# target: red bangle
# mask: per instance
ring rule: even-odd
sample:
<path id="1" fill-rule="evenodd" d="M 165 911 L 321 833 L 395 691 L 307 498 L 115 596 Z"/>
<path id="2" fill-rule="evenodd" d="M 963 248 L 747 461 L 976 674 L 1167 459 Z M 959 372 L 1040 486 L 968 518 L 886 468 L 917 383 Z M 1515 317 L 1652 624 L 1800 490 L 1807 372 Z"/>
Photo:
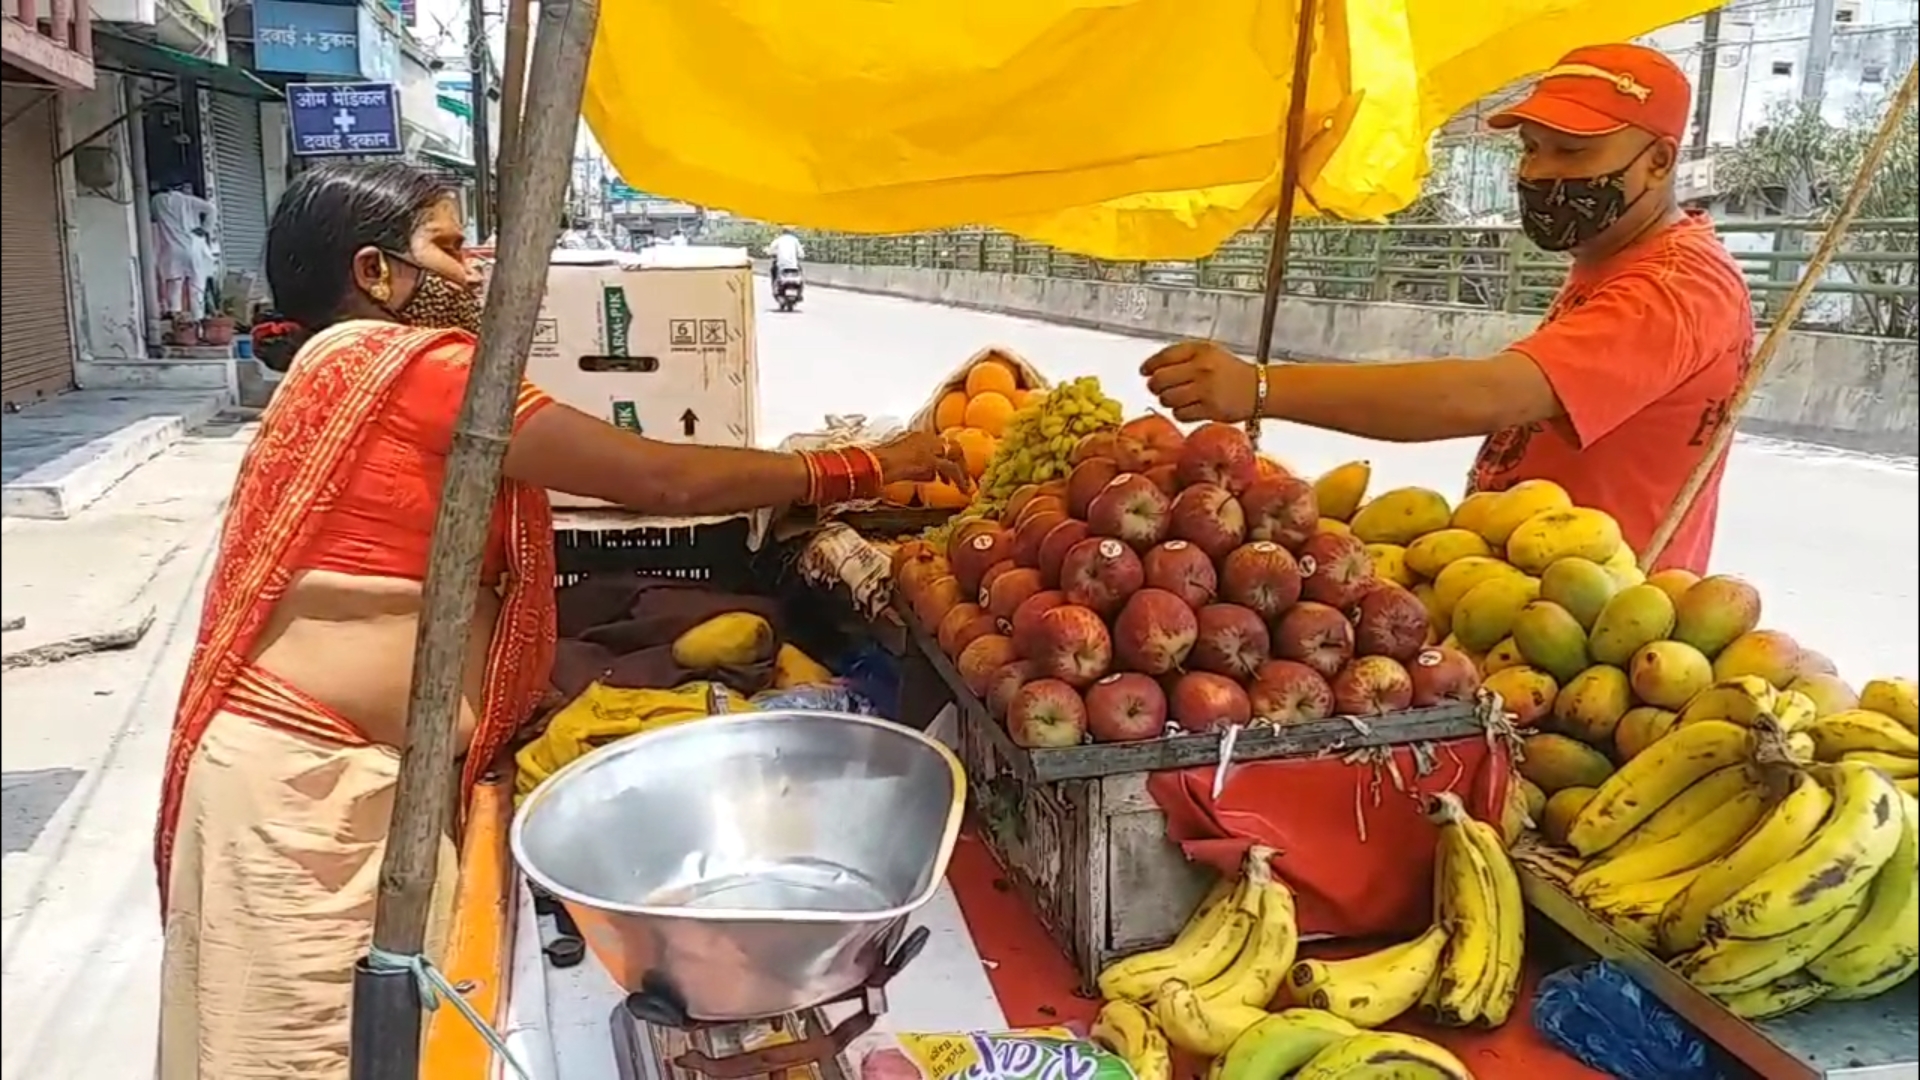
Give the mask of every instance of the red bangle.
<path id="1" fill-rule="evenodd" d="M 797 455 L 805 465 L 808 475 L 808 485 L 804 505 L 813 506 L 820 506 L 821 486 L 821 472 L 816 454 L 801 450 Z"/>
<path id="2" fill-rule="evenodd" d="M 821 451 L 817 459 L 821 469 L 820 497 L 816 505 L 823 507 L 835 505 L 845 502 L 851 489 L 850 471 L 845 457 L 839 451 Z"/>
<path id="3" fill-rule="evenodd" d="M 873 451 L 864 447 L 855 448 L 858 466 L 855 470 L 856 497 L 863 499 L 877 499 L 882 496 L 885 485 L 884 475 L 880 461 Z"/>

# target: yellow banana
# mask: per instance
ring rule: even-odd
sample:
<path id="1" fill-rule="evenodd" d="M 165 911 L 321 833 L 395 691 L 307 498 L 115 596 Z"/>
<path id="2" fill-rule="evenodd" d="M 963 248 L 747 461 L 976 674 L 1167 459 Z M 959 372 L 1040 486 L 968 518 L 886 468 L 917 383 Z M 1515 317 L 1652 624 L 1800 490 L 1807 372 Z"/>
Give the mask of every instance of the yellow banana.
<path id="1" fill-rule="evenodd" d="M 1793 1012 L 1829 995 L 1831 988 L 1803 971 L 1791 974 L 1757 989 L 1720 998 L 1721 1004 L 1734 1015 L 1749 1020 L 1765 1020 Z"/>
<path id="2" fill-rule="evenodd" d="M 1761 715 L 1771 714 L 1776 707 L 1777 693 L 1767 680 L 1759 676 L 1745 675 L 1718 681 L 1695 694 L 1681 709 L 1676 726 L 1707 720 L 1724 720 L 1744 726 L 1752 726 Z"/>
<path id="3" fill-rule="evenodd" d="M 1438 856 L 1443 882 L 1442 922 L 1449 939 L 1436 977 L 1440 984 L 1437 1012 L 1444 1023 L 1465 1024 L 1479 1017 L 1493 973 L 1498 949 L 1497 891 L 1489 864 L 1469 840 L 1462 823 L 1468 815 L 1457 797 L 1444 793 L 1434 800 L 1435 808 L 1429 815 L 1441 822 Z"/>
<path id="4" fill-rule="evenodd" d="M 1892 856 L 1904 830 L 1904 815 L 1899 806 L 1900 795 L 1885 776 L 1869 767 L 1853 763 L 1812 766 L 1809 771 L 1831 792 L 1834 802 L 1826 820 L 1802 848 L 1767 870 L 1710 913 L 1708 935 L 1745 939 L 1777 938 L 1794 930 L 1817 923 L 1863 894 L 1874 875 Z"/>
<path id="5" fill-rule="evenodd" d="M 1504 1024 L 1517 998 L 1524 969 L 1525 932 L 1527 912 L 1517 873 L 1498 835 L 1484 822 L 1470 820 L 1466 826 L 1468 838 L 1488 864 L 1493 879 L 1497 942 L 1494 961 L 1495 969 L 1480 1009 L 1479 1021 L 1490 1027 L 1498 1027 Z"/>
<path id="6" fill-rule="evenodd" d="M 1242 1034 L 1268 1015 L 1264 1009 L 1225 1002 L 1206 1003 L 1186 982 L 1171 979 L 1156 990 L 1152 1014 L 1162 1031 L 1173 1045 L 1194 1054 L 1210 1057 L 1222 1056 Z"/>
<path id="7" fill-rule="evenodd" d="M 1814 721 L 1819 716 L 1819 707 L 1811 697 L 1797 690 L 1783 690 L 1778 693 L 1772 714 L 1781 731 L 1794 734 Z"/>
<path id="8" fill-rule="evenodd" d="M 1901 792 L 1909 796 L 1920 796 L 1920 778 L 1909 777 L 1896 780 L 1895 785 Z"/>
<path id="9" fill-rule="evenodd" d="M 1684 834 L 1715 808 L 1734 798 L 1757 782 L 1757 777 L 1746 765 L 1736 765 L 1717 770 L 1704 776 L 1658 809 L 1618 842 L 1595 855 L 1598 860 L 1612 860 L 1643 847 Z"/>
<path id="10" fill-rule="evenodd" d="M 1807 764 L 1817 760 L 1816 742 L 1807 731 L 1796 731 L 1786 736 L 1785 743 L 1790 760 L 1796 763 Z"/>
<path id="11" fill-rule="evenodd" d="M 1839 941 L 1855 923 L 1866 906 L 1864 892 L 1818 920 L 1803 925 L 1777 937 L 1762 939 L 1719 938 L 1677 959 L 1673 965 L 1676 972 L 1703 991 L 1720 998 L 1756 990 L 1800 970 Z"/>
<path id="12" fill-rule="evenodd" d="M 1660 954 L 1659 922 L 1666 907 L 1703 872 L 1697 868 L 1650 881 L 1636 882 L 1594 892 L 1581 900 L 1584 907 L 1620 935 L 1650 953 Z"/>
<path id="13" fill-rule="evenodd" d="M 1893 779 L 1905 779 L 1920 776 L 1920 758 L 1868 750 L 1857 750 L 1841 754 L 1839 760 L 1860 762 L 1878 769 Z"/>
<path id="14" fill-rule="evenodd" d="M 1145 1009 L 1135 1003 L 1111 1000 L 1103 1005 L 1089 1033 L 1092 1040 L 1119 1055 L 1128 1064 L 1137 1080 L 1171 1080 L 1172 1068 L 1169 1044 Z"/>
<path id="15" fill-rule="evenodd" d="M 1751 752 L 1749 730 L 1725 720 L 1704 720 L 1681 726 L 1640 753 L 1607 778 L 1573 822 L 1568 837 L 1569 846 L 1586 857 L 1612 846 L 1657 810 L 1710 772 L 1745 761 Z"/>
<path id="16" fill-rule="evenodd" d="M 1285 884 L 1273 878 L 1270 865 L 1274 850 L 1257 845 L 1250 850 L 1245 866 L 1249 887 L 1260 909 L 1254 927 L 1238 957 L 1214 979 L 1196 988 L 1196 992 L 1207 1001 L 1222 1001 L 1265 1008 L 1273 999 L 1294 963 L 1299 939 L 1293 895 Z"/>
<path id="17" fill-rule="evenodd" d="M 1286 979 L 1290 999 L 1302 1003 L 1310 1001 L 1314 994 L 1330 986 L 1373 982 L 1403 963 L 1423 946 L 1424 937 L 1387 946 L 1369 953 L 1338 960 L 1300 960 L 1293 965 Z"/>
<path id="18" fill-rule="evenodd" d="M 1358 1029 L 1330 1013 L 1315 1009 L 1295 1008 L 1265 1017 L 1239 1036 L 1224 1056 L 1216 1060 L 1219 1080 L 1271 1080 L 1291 1074 L 1328 1046 L 1360 1033 Z"/>
<path id="19" fill-rule="evenodd" d="M 1336 978 L 1312 991 L 1308 1004 L 1314 1008 L 1328 1012 L 1360 1028 L 1375 1028 L 1387 1023 L 1418 1004 L 1428 985 L 1432 982 L 1448 937 L 1445 929 L 1435 926 L 1385 964 L 1373 963 L 1362 977 Z"/>
<path id="20" fill-rule="evenodd" d="M 1836 944 L 1809 963 L 1806 971 L 1844 996 L 1872 988 L 1885 989 L 1913 974 L 1920 961 L 1920 864 L 1920 836 L 1916 835 L 1915 811 L 1910 801 L 1903 798 L 1896 801 L 1904 826 L 1894 854 L 1878 871 L 1867 891 L 1864 915 Z"/>
<path id="21" fill-rule="evenodd" d="M 1408 1035 L 1375 1031 L 1362 1033 L 1339 1042 L 1320 1052 L 1295 1074 L 1292 1080 L 1473 1080 L 1472 1074 L 1463 1063 L 1446 1050 L 1427 1040 Z"/>
<path id="22" fill-rule="evenodd" d="M 1837 760 L 1841 755 L 1855 751 L 1876 751 L 1912 758 L 1920 755 L 1920 735 L 1884 714 L 1865 709 L 1853 709 L 1820 718 L 1806 729 L 1813 739 L 1820 759 L 1827 761 Z"/>
<path id="23" fill-rule="evenodd" d="M 1697 820 L 1694 827 L 1678 835 L 1607 860 L 1581 873 L 1573 882 L 1573 893 L 1579 897 L 1629 883 L 1651 881 L 1703 865 L 1733 847 L 1761 817 L 1767 808 L 1767 794 L 1757 785 L 1750 785 Z"/>
<path id="24" fill-rule="evenodd" d="M 1662 951 L 1669 955 L 1691 951 L 1703 943 L 1710 913 L 1771 868 L 1797 852 L 1823 823 L 1833 800 L 1827 790 L 1809 773 L 1795 772 L 1787 793 L 1776 802 L 1759 824 L 1729 852 L 1702 867 L 1696 877 L 1668 903 L 1660 915 L 1658 932 Z"/>
<path id="25" fill-rule="evenodd" d="M 1146 1003 L 1162 983 L 1175 978 L 1194 986 L 1214 978 L 1236 958 L 1252 930 L 1257 910 L 1254 897 L 1243 880 L 1229 884 L 1222 900 L 1211 894 L 1172 945 L 1115 961 L 1098 975 L 1096 982 L 1104 1000 L 1123 1000 Z"/>
<path id="26" fill-rule="evenodd" d="M 1911 731 L 1920 731 L 1920 688 L 1913 679 L 1874 679 L 1863 686 L 1859 696 L 1859 706 L 1889 716 Z"/>

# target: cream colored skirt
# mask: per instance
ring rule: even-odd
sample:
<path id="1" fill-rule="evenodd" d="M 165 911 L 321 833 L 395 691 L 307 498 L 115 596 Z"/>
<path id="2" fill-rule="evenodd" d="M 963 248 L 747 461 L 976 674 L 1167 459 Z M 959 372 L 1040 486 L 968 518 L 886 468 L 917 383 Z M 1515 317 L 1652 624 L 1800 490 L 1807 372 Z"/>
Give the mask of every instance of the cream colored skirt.
<path id="1" fill-rule="evenodd" d="M 170 907 L 165 926 L 158 1080 L 347 1080 L 351 971 L 370 943 L 377 887 L 397 779 L 399 753 L 390 747 L 345 746 L 222 712 L 214 718 L 189 767 L 170 875 Z M 456 846 L 450 840 L 443 845 L 428 933 L 428 955 L 437 959 L 443 951 L 457 880 Z"/>

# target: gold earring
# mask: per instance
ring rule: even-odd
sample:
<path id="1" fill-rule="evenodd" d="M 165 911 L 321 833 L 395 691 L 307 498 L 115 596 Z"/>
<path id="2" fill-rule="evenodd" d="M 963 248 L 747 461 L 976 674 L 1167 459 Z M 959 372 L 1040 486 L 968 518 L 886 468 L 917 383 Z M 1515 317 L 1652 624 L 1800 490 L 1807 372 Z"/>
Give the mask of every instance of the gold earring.
<path id="1" fill-rule="evenodd" d="M 372 298 L 378 303 L 384 305 L 390 301 L 392 293 L 391 285 L 384 279 L 373 284 L 369 291 Z"/>

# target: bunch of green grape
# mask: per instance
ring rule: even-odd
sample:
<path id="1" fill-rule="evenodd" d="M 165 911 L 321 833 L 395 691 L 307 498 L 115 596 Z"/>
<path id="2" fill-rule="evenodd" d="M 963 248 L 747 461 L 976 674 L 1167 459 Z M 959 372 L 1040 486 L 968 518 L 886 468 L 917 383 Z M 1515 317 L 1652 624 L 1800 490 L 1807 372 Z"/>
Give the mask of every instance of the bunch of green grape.
<path id="1" fill-rule="evenodd" d="M 1027 484 L 1065 478 L 1071 470 L 1070 455 L 1085 436 L 1119 427 L 1122 420 L 1122 405 L 1104 394 L 1096 377 L 1084 376 L 1058 386 L 1013 415 L 979 481 L 979 487 L 967 516 L 997 516 L 1015 491 Z"/>

